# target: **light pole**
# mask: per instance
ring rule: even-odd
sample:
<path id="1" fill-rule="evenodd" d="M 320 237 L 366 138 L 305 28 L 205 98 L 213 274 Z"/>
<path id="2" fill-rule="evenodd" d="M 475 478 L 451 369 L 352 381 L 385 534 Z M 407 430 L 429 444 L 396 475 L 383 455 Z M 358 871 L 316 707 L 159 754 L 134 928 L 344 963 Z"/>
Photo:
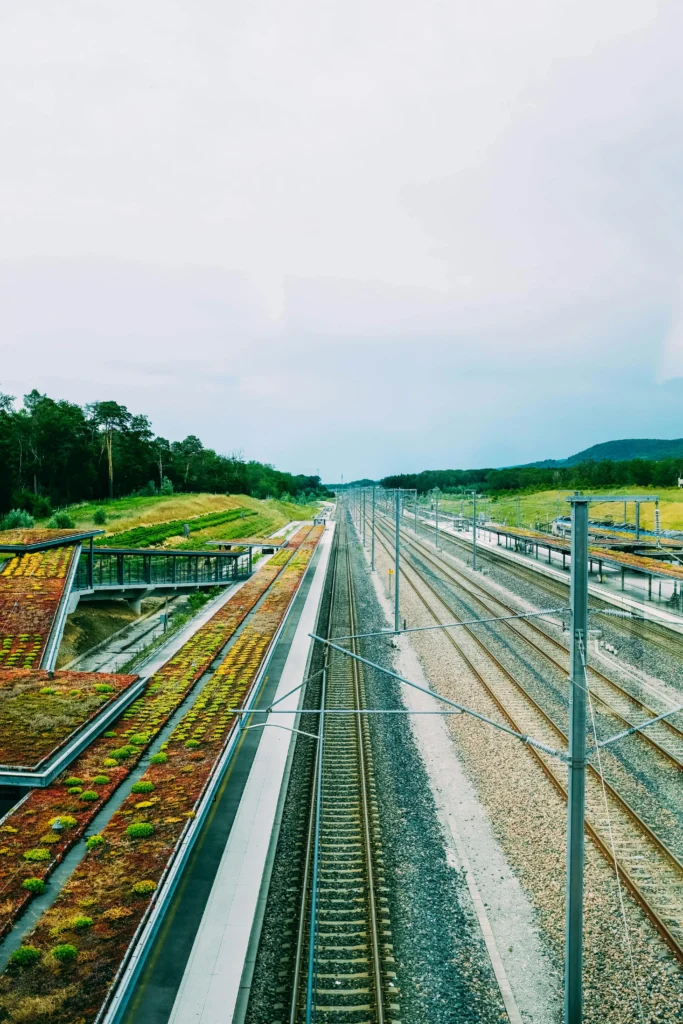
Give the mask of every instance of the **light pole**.
<path id="1" fill-rule="evenodd" d="M 395 597 L 394 618 L 395 632 L 399 633 L 399 566 L 400 532 L 401 498 L 401 491 L 397 488 L 395 492 L 395 585 Z"/>
<path id="2" fill-rule="evenodd" d="M 567 855 L 565 989 L 564 1024 L 581 1024 L 583 999 L 582 980 L 584 841 L 586 751 L 586 676 L 585 672 L 588 590 L 588 505 L 590 498 L 576 494 L 569 498 L 571 505 L 570 664 L 569 709 L 568 822 Z"/>
<path id="3" fill-rule="evenodd" d="M 375 484 L 372 487 L 372 517 L 371 540 L 371 571 L 374 571 L 375 567 L 375 493 Z"/>

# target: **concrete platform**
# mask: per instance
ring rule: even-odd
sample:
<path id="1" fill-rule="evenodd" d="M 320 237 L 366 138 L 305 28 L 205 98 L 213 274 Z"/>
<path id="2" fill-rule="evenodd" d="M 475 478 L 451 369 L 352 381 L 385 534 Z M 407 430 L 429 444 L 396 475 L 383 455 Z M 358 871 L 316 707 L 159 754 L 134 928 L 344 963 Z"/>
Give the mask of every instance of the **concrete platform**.
<path id="1" fill-rule="evenodd" d="M 279 727 L 243 731 L 229 770 L 215 798 L 214 807 L 187 866 L 122 1020 L 129 1024 L 165 1024 L 169 1022 L 233 1021 L 259 904 L 262 883 L 293 736 Z M 334 527 L 331 523 L 324 533 L 281 638 L 273 653 L 257 708 L 264 708 L 303 681 L 311 644 L 308 634 L 314 629 L 330 555 Z M 276 716 L 278 725 L 293 726 L 301 695 L 298 691 L 280 705 L 292 714 Z"/>

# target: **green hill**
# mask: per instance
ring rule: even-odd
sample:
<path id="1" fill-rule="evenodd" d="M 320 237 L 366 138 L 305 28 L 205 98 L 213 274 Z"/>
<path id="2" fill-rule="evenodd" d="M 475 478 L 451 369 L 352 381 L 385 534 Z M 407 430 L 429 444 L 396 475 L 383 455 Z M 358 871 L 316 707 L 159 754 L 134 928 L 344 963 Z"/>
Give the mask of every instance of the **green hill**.
<path id="1" fill-rule="evenodd" d="M 683 438 L 667 440 L 663 439 L 624 439 L 605 442 L 594 445 L 563 460 L 544 460 L 525 465 L 531 467 L 546 468 L 570 466 L 585 462 L 606 460 L 625 461 L 636 459 L 658 460 L 669 458 L 683 458 Z"/>

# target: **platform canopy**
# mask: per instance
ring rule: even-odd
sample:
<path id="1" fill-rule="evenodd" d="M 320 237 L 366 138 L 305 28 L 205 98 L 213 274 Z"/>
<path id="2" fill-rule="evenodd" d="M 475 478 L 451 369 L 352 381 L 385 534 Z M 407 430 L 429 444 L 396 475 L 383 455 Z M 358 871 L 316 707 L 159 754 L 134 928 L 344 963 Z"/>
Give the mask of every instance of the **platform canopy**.
<path id="1" fill-rule="evenodd" d="M 287 546 L 288 540 L 284 539 L 280 541 L 272 538 L 237 538 L 226 540 L 211 540 L 206 542 L 208 546 L 226 547 L 261 548 L 281 548 Z"/>
<path id="2" fill-rule="evenodd" d="M 26 528 L 0 531 L 0 552 L 22 553 L 77 543 L 90 539 L 105 532 L 102 530 L 92 530 L 88 531 L 73 529 L 31 529 Z"/>

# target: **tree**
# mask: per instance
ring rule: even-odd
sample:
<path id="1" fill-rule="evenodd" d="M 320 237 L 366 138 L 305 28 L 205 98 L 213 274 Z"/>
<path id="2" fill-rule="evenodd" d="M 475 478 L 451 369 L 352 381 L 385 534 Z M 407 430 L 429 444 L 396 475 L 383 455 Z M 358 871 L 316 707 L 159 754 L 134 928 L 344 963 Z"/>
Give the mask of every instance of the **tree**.
<path id="1" fill-rule="evenodd" d="M 106 453 L 108 469 L 109 491 L 109 498 L 113 499 L 114 462 L 113 453 L 115 436 L 128 428 L 131 422 L 132 418 L 127 408 L 113 401 L 105 401 L 103 402 L 96 402 L 86 406 L 91 422 L 102 438 L 102 451 Z"/>

